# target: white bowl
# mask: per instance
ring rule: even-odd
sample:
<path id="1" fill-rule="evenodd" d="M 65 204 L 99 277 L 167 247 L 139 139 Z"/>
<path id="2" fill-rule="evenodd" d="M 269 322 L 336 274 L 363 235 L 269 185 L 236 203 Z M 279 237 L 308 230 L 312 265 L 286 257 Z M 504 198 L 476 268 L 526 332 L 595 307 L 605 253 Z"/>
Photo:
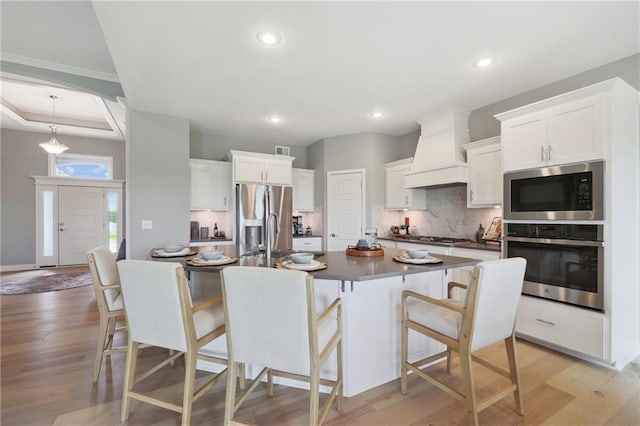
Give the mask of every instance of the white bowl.
<path id="1" fill-rule="evenodd" d="M 184 245 L 175 243 L 174 244 L 170 244 L 165 246 L 164 249 L 165 252 L 169 253 L 173 253 L 178 252 L 184 249 Z"/>
<path id="2" fill-rule="evenodd" d="M 219 250 L 209 250 L 205 251 L 202 251 L 199 253 L 202 258 L 206 260 L 215 260 L 219 259 L 222 255 L 223 252 Z"/>
<path id="3" fill-rule="evenodd" d="M 421 259 L 425 258 L 429 254 L 428 250 L 424 249 L 406 249 L 407 253 L 411 258 L 416 259 Z"/>
<path id="4" fill-rule="evenodd" d="M 311 253 L 293 253 L 289 255 L 291 256 L 290 257 L 293 262 L 297 264 L 310 264 L 314 257 L 315 256 Z"/>

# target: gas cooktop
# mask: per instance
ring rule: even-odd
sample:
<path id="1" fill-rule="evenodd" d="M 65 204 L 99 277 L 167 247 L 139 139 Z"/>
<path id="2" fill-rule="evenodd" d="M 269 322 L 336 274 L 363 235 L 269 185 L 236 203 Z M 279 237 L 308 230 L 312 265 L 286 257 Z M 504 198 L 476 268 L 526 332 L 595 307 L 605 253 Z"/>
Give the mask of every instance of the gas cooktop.
<path id="1" fill-rule="evenodd" d="M 470 239 L 458 238 L 447 237 L 427 236 L 412 236 L 407 239 L 409 240 L 427 242 L 432 242 L 450 244 L 463 243 L 474 242 Z"/>

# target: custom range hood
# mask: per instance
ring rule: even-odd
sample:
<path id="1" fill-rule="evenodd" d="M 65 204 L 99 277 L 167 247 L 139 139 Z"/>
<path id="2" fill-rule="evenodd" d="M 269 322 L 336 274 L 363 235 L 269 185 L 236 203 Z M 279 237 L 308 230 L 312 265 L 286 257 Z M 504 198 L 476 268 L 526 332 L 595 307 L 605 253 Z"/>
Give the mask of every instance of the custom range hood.
<path id="1" fill-rule="evenodd" d="M 412 164 L 409 171 L 405 173 L 404 188 L 416 188 L 467 184 L 469 179 L 468 168 L 461 145 L 469 142 L 468 121 L 470 111 L 459 107 L 451 107 L 445 112 L 426 117 L 418 122 L 421 126 L 421 133 Z"/>

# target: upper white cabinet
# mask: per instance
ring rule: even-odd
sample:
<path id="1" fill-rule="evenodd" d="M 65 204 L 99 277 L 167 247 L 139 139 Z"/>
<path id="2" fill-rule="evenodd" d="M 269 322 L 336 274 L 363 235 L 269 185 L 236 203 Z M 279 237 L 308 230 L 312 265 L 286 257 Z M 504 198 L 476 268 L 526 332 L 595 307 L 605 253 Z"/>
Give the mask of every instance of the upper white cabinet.
<path id="1" fill-rule="evenodd" d="M 504 170 L 509 171 L 600 159 L 604 158 L 603 146 L 604 138 L 603 130 L 605 125 L 604 112 L 607 95 L 603 93 L 593 94 L 596 85 L 497 115 L 496 116 L 502 123 L 502 145 Z"/>
<path id="2" fill-rule="evenodd" d="M 469 208 L 490 207 L 502 204 L 502 165 L 500 137 L 494 137 L 462 145 L 463 149 L 467 150 L 467 161 L 469 169 L 469 181 L 467 187 L 467 205 Z"/>
<path id="3" fill-rule="evenodd" d="M 300 212 L 313 212 L 315 207 L 314 191 L 315 183 L 315 170 L 300 169 L 294 168 L 293 171 L 293 210 Z"/>
<path id="4" fill-rule="evenodd" d="M 233 179 L 235 183 L 258 183 L 289 186 L 292 185 L 292 164 L 294 157 L 238 151 L 231 151 L 233 167 Z"/>
<path id="5" fill-rule="evenodd" d="M 406 172 L 410 170 L 413 158 L 408 158 L 385 164 L 386 176 L 386 182 L 385 201 L 386 209 L 392 210 L 415 209 L 426 209 L 426 191 L 421 189 L 405 189 L 404 181 Z"/>
<path id="6" fill-rule="evenodd" d="M 231 200 L 230 196 L 231 180 L 231 164 L 227 162 L 196 159 L 190 159 L 190 210 L 212 210 L 225 211 L 229 210 Z"/>

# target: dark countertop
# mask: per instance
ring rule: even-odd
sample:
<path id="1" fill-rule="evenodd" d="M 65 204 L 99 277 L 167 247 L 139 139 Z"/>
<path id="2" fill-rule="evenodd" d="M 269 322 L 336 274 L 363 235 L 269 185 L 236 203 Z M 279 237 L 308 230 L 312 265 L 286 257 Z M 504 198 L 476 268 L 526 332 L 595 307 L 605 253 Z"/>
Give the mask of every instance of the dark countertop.
<path id="1" fill-rule="evenodd" d="M 384 256 L 374 257 L 360 257 L 348 256 L 343 252 L 327 252 L 315 259 L 327 263 L 328 268 L 323 270 L 311 272 L 314 277 L 318 279 L 354 281 L 364 281 L 413 274 L 474 265 L 481 261 L 476 259 L 438 255 L 444 262 L 436 264 L 416 265 L 400 263 L 393 260 L 393 257 L 402 254 L 405 250 L 390 248 L 385 248 Z M 241 256 L 237 262 L 230 265 L 218 266 L 192 266 L 187 264 L 185 260 L 198 255 L 168 258 L 152 258 L 148 255 L 151 260 L 159 261 L 180 262 L 187 271 L 217 272 L 226 266 L 267 266 L 265 256 Z M 223 250 L 227 256 L 235 256 L 235 247 L 229 246 L 221 246 L 217 249 Z M 280 258 L 272 257 L 272 265 L 286 257 Z M 197 247 L 192 247 L 193 251 L 197 251 Z"/>
<path id="2" fill-rule="evenodd" d="M 445 243 L 432 241 L 425 241 L 415 240 L 407 238 L 387 237 L 378 237 L 378 240 L 382 240 L 389 241 L 409 243 L 418 244 L 460 248 L 493 251 L 500 252 L 501 248 L 500 243 L 492 242 L 487 242 L 486 244 L 482 244 L 474 242 Z"/>
<path id="3" fill-rule="evenodd" d="M 218 242 L 231 242 L 232 240 L 231 238 L 221 237 L 209 237 L 211 238 L 204 239 L 200 239 L 190 240 L 190 243 L 203 243 L 203 242 L 212 244 L 213 245 Z"/>
<path id="4" fill-rule="evenodd" d="M 320 235 L 293 235 L 293 238 L 322 238 L 322 236 Z"/>

